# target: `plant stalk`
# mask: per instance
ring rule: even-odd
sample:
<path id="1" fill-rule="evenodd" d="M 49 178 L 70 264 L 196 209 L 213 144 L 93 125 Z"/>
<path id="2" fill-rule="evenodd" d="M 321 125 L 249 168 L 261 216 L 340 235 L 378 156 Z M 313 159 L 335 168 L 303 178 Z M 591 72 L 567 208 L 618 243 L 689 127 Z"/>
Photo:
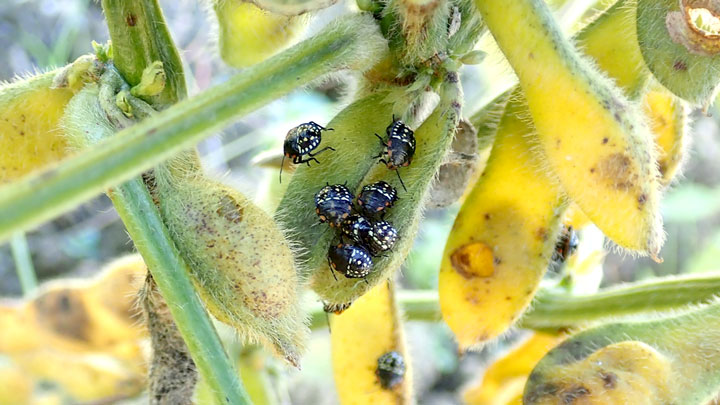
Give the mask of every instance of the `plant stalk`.
<path id="1" fill-rule="evenodd" d="M 108 192 L 136 247 L 143 257 L 153 278 L 169 309 L 176 327 L 184 342 L 179 344 L 185 346 L 197 368 L 211 388 L 217 403 L 242 404 L 251 403 L 243 385 L 189 279 L 189 268 L 177 250 L 159 214 L 145 184 L 140 177 L 136 177 Z M 161 61 L 166 79 L 161 93 L 146 100 L 157 109 L 162 109 L 186 97 L 187 93 L 181 59 L 167 28 L 162 12 L 156 0 L 103 0 L 102 4 L 113 45 L 113 64 L 131 86 L 140 83 L 144 70 L 154 62 Z M 160 336 L 159 346 L 168 345 L 161 340 L 169 336 Z M 195 371 L 184 370 L 190 377 Z M 159 388 L 151 386 L 151 392 Z M 177 357 L 186 359 L 186 355 Z"/>
<path id="2" fill-rule="evenodd" d="M 228 81 L 193 98 L 184 100 L 150 118 L 122 131 L 91 149 L 56 166 L 27 177 L 0 189 L 0 241 L 7 239 L 15 231 L 28 228 L 50 219 L 93 197 L 103 190 L 128 180 L 179 152 L 188 149 L 197 142 L 246 114 L 329 72 L 344 68 L 362 70 L 378 59 L 385 43 L 378 30 L 376 35 L 359 34 L 353 26 L 375 24 L 370 16 L 354 15 L 341 19 L 319 34 L 237 75 Z M 368 53 L 368 47 L 379 51 Z"/>
<path id="3" fill-rule="evenodd" d="M 24 297 L 30 295 L 37 287 L 38 283 L 27 242 L 24 232 L 19 232 L 14 234 L 13 235 L 10 244 L 16 270 L 20 283 Z"/>
<path id="4" fill-rule="evenodd" d="M 161 93 L 146 100 L 157 109 L 173 104 L 187 95 L 185 80 L 181 59 L 168 30 L 162 11 L 156 0 L 102 0 L 102 7 L 105 14 L 113 49 L 113 60 L 116 67 L 131 86 L 139 83 L 144 69 L 155 61 L 162 61 L 167 78 L 164 89 Z"/>
<path id="5" fill-rule="evenodd" d="M 235 404 L 251 404 L 249 398 L 237 376 L 212 323 L 198 297 L 188 276 L 189 269 L 174 245 L 145 185 L 140 178 L 135 178 L 107 192 L 137 249 L 142 256 L 169 308 L 180 332 L 188 347 L 199 370 L 213 390 L 220 403 Z"/>
<path id="6" fill-rule="evenodd" d="M 720 272 L 707 274 L 673 277 L 665 277 L 602 290 L 595 294 L 583 295 L 573 295 L 545 290 L 541 290 L 536 296 L 533 306 L 517 324 L 521 328 L 546 330 L 570 328 L 619 317 L 642 315 L 657 312 L 677 310 L 687 306 L 711 302 L 717 295 L 720 290 Z M 398 301 L 402 307 L 407 320 L 435 322 L 442 320 L 437 292 L 429 290 L 398 291 Z M 320 306 L 311 310 L 311 328 L 316 329 L 327 326 L 326 315 Z"/>

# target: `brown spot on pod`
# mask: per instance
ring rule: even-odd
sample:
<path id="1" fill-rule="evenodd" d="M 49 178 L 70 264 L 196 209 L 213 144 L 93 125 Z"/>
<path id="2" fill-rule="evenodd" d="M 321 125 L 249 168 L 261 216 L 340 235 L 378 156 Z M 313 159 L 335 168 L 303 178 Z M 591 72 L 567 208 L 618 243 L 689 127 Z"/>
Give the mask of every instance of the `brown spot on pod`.
<path id="1" fill-rule="evenodd" d="M 229 194 L 224 194 L 219 200 L 219 206 L 216 211 L 218 215 L 222 216 L 229 221 L 236 224 L 241 222 L 243 218 L 243 209 L 239 203 Z"/>
<path id="2" fill-rule="evenodd" d="M 637 181 L 638 176 L 634 169 L 631 158 L 622 153 L 615 153 L 608 156 L 599 162 L 597 172 L 602 178 L 606 182 L 615 188 L 626 190 L 634 187 Z"/>
<path id="3" fill-rule="evenodd" d="M 490 277 L 494 274 L 496 262 L 491 248 L 482 242 L 474 242 L 462 246 L 458 248 L 452 253 L 450 258 L 454 270 L 467 279 L 478 277 Z"/>
<path id="4" fill-rule="evenodd" d="M 37 312 L 37 318 L 40 325 L 46 327 L 63 336 L 76 340 L 87 341 L 89 338 L 88 333 L 88 329 L 90 321 L 85 305 L 78 291 L 74 291 L 64 287 L 63 289 L 51 290 L 43 294 L 34 301 L 34 306 Z"/>

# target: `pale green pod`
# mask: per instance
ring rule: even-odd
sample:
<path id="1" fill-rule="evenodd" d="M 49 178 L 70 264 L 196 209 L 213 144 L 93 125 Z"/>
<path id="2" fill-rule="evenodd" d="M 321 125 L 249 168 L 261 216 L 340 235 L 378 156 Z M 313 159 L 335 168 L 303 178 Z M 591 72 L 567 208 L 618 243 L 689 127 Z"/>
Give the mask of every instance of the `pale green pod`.
<path id="1" fill-rule="evenodd" d="M 165 166 L 156 170 L 156 189 L 162 215 L 178 248 L 191 267 L 191 273 L 198 292 L 210 312 L 221 321 L 236 328 L 246 340 L 266 343 L 291 364 L 297 365 L 308 334 L 306 319 L 299 302 L 301 282 L 296 271 L 293 256 L 288 243 L 272 218 L 238 191 L 200 174 L 190 173 L 185 175 L 171 174 Z"/>
<path id="2" fill-rule="evenodd" d="M 720 82 L 720 37 L 696 26 L 697 21 L 690 12 L 691 8 L 706 8 L 701 3 L 711 4 L 711 2 L 690 0 L 637 0 L 637 35 L 646 65 L 660 83 L 679 97 L 694 103 L 706 105 L 711 102 Z M 716 5 L 714 12 L 717 17 L 718 9 Z M 712 7 L 707 6 L 708 11 L 713 12 Z"/>
<path id="3" fill-rule="evenodd" d="M 564 398 L 581 398 L 586 404 L 631 403 L 700 405 L 706 404 L 714 398 L 720 388 L 720 352 L 717 345 L 720 334 L 720 303 L 716 303 L 667 318 L 608 324 L 590 329 L 573 336 L 549 352 L 535 367 L 529 377 L 524 394 L 523 404 L 544 404 L 557 403 Z"/>
<path id="4" fill-rule="evenodd" d="M 302 271 L 310 277 L 312 289 L 328 304 L 328 309 L 343 308 L 377 284 L 389 278 L 403 263 L 412 245 L 430 185 L 449 148 L 459 120 L 462 97 L 456 74 L 448 72 L 441 101 L 438 107 L 415 131 L 417 146 L 414 158 L 410 166 L 399 168 L 408 191 L 403 190 L 395 173 L 373 158 L 380 153 L 382 146 L 374 134 L 385 134 L 385 129 L 392 121 L 393 104 L 385 103 L 386 93 L 377 93 L 355 102 L 340 113 L 328 124 L 334 131 L 324 133 L 320 148 L 331 146 L 337 150 L 321 155 L 321 163 L 298 167 L 280 204 L 276 217 L 290 233 L 293 242 L 301 249 L 300 260 L 303 264 Z M 365 280 L 346 278 L 340 275 L 336 281 L 327 262 L 328 249 L 336 237 L 336 230 L 320 223 L 315 211 L 315 193 L 327 184 L 345 184 L 356 196 L 363 186 L 381 180 L 386 181 L 398 190 L 398 200 L 385 217 L 398 231 L 399 239 L 393 249 L 382 256 L 375 256 L 372 270 Z"/>

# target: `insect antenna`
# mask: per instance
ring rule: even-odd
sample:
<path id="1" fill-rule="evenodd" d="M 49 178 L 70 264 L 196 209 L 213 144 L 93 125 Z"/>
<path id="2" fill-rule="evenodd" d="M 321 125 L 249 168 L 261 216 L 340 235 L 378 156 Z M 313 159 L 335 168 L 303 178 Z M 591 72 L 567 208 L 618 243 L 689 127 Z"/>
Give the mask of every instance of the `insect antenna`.
<path id="1" fill-rule="evenodd" d="M 404 190 L 407 192 L 407 189 L 400 175 L 399 170 L 400 169 L 397 169 L 395 170 L 398 178 Z"/>

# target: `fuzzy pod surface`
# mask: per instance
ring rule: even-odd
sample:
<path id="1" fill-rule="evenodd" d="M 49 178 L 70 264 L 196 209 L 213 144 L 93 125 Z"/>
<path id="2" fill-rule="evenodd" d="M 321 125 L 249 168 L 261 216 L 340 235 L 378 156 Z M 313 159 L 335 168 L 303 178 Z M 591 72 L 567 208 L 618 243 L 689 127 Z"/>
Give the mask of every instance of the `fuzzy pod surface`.
<path id="1" fill-rule="evenodd" d="M 637 0 L 637 35 L 646 65 L 660 83 L 679 97 L 696 104 L 708 105 L 712 100 L 720 83 L 720 37 L 697 26 L 691 10 L 704 8 L 716 17 L 720 14 L 720 5 L 717 1 L 677 0 Z"/>
<path id="2" fill-rule="evenodd" d="M 67 104 L 74 94 L 70 88 L 52 88 L 54 78 L 61 70 L 56 70 L 9 83 L 0 85 L 0 147 L 0 183 L 12 181 L 34 170 L 61 159 L 66 156 L 66 140 L 57 126 Z"/>
<path id="3" fill-rule="evenodd" d="M 303 33 L 310 19 L 303 17 L 293 17 L 277 14 L 267 11 L 252 3 L 239 0 L 213 0 L 213 8 L 218 20 L 218 43 L 222 59 L 229 65 L 239 68 L 250 66 L 268 58 L 291 44 L 293 40 Z"/>
<path id="4" fill-rule="evenodd" d="M 520 0 L 512 2 L 486 0 L 475 2 L 495 39 L 518 76 L 537 134 L 538 149 L 543 153 L 543 161 L 559 180 L 563 190 L 610 239 L 627 250 L 656 258 L 664 241 L 661 217 L 659 211 L 660 189 L 656 152 L 652 136 L 638 103 L 629 99 L 604 75 L 593 67 L 561 33 L 546 5 L 541 0 Z"/>
<path id="5" fill-rule="evenodd" d="M 301 250 L 302 272 L 310 277 L 312 288 L 332 307 L 342 307 L 350 303 L 380 282 L 386 280 L 404 261 L 412 245 L 429 187 L 451 144 L 460 116 L 462 96 L 456 73 L 448 73 L 449 80 L 443 86 L 445 93 L 436 109 L 415 132 L 417 146 L 413 162 L 408 166 L 399 169 L 408 192 L 402 189 L 395 173 L 373 158 L 381 152 L 382 147 L 374 134 L 385 134 L 385 129 L 392 121 L 393 104 L 384 102 L 387 93 L 373 94 L 350 105 L 335 117 L 327 126 L 336 129 L 324 137 L 320 147 L 333 146 L 337 151 L 324 154 L 320 164 L 309 167 L 299 166 L 294 174 L 275 216 L 289 232 L 291 239 Z M 326 184 L 345 184 L 356 196 L 364 186 L 381 180 L 393 185 L 398 191 L 398 200 L 385 217 L 398 231 L 399 239 L 394 248 L 384 257 L 376 257 L 371 271 L 366 280 L 341 277 L 336 281 L 328 267 L 327 256 L 329 246 L 336 237 L 335 231 L 319 223 L 315 210 L 314 195 Z"/>
<path id="6" fill-rule="evenodd" d="M 674 316 L 650 320 L 642 320 L 608 324 L 589 329 L 573 336 L 549 352 L 535 367 L 525 388 L 524 403 L 531 404 L 554 403 L 566 393 L 583 394 L 577 396 L 590 403 L 668 403 L 692 405 L 706 404 L 714 398 L 720 387 L 720 352 L 717 347 L 720 306 L 716 300 L 712 304 L 696 308 Z"/>
<path id="7" fill-rule="evenodd" d="M 157 192 L 161 213 L 179 250 L 188 262 L 198 294 L 215 317 L 237 329 L 246 340 L 263 342 L 293 365 L 297 365 L 308 334 L 306 319 L 299 302 L 300 281 L 289 244 L 271 217 L 239 192 L 199 173 L 171 173 L 167 165 L 157 169 Z"/>
<path id="8" fill-rule="evenodd" d="M 534 129 L 517 114 L 524 109 L 517 101 L 510 101 L 499 125 L 485 171 L 468 194 L 456 218 L 445 246 L 439 277 L 439 302 L 443 318 L 455 335 L 461 350 L 478 348 L 500 335 L 513 325 L 529 306 L 548 267 L 567 202 L 554 180 L 541 170 L 527 137 Z"/>

